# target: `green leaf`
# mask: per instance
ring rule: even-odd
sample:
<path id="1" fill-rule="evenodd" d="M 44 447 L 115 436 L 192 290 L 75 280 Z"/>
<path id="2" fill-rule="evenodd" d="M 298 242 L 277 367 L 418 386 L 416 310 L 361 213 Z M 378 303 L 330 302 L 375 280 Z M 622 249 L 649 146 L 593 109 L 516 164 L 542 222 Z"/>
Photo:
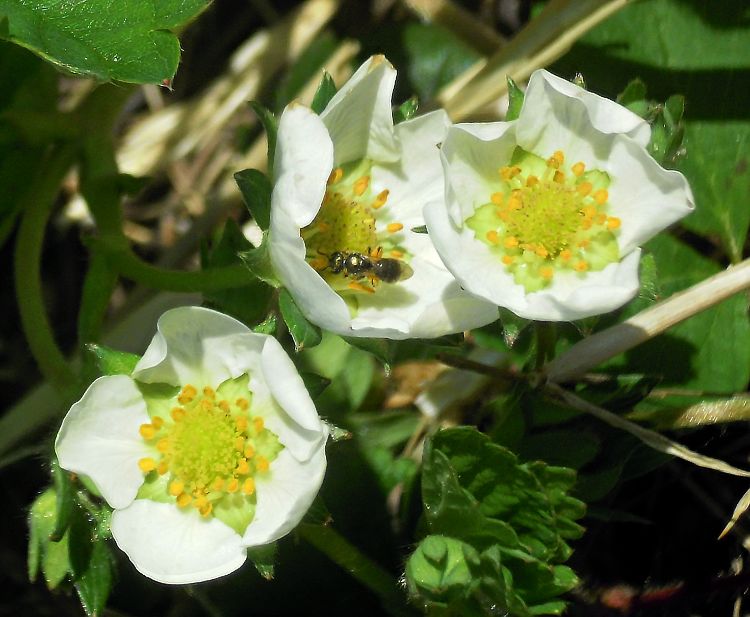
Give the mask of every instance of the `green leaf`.
<path id="1" fill-rule="evenodd" d="M 100 372 L 104 375 L 131 375 L 141 356 L 125 352 L 118 351 L 102 345 L 90 343 L 86 345 L 86 350 L 94 355 Z"/>
<path id="2" fill-rule="evenodd" d="M 383 364 L 387 375 L 390 373 L 390 367 L 395 358 L 396 350 L 396 343 L 389 339 L 374 339 L 358 337 L 343 337 L 346 342 L 350 345 L 373 355 L 379 361 Z"/>
<path id="3" fill-rule="evenodd" d="M 324 73 L 320 83 L 315 93 L 311 104 L 311 108 L 316 114 L 320 114 L 325 108 L 336 93 L 337 89 L 335 82 L 327 71 L 324 71 Z"/>
<path id="4" fill-rule="evenodd" d="M 278 120 L 272 112 L 258 102 L 253 101 L 249 104 L 258 117 L 265 130 L 268 143 L 268 168 L 272 173 L 278 128 Z"/>
<path id="5" fill-rule="evenodd" d="M 248 549 L 248 557 L 252 562 L 259 574 L 265 579 L 271 581 L 274 577 L 274 570 L 277 554 L 277 542 Z"/>
<path id="6" fill-rule="evenodd" d="M 348 354 L 347 363 L 343 372 L 342 376 L 349 401 L 351 410 L 356 411 L 362 404 L 370 389 L 375 372 L 375 367 L 372 356 L 370 354 L 356 348 L 352 348 Z"/>
<path id="7" fill-rule="evenodd" d="M 278 320 L 275 313 L 272 313 L 267 316 L 265 320 L 260 323 L 253 328 L 254 332 L 262 334 L 273 335 L 276 333 Z"/>
<path id="8" fill-rule="evenodd" d="M 296 351 L 300 351 L 304 348 L 313 347 L 321 342 L 322 336 L 320 328 L 308 321 L 298 308 L 292 297 L 286 289 L 282 289 L 279 295 L 279 306 L 282 317 L 284 320 L 294 341 Z"/>
<path id="9" fill-rule="evenodd" d="M 462 600 L 478 582 L 474 580 L 469 564 L 472 563 L 475 567 L 479 565 L 479 554 L 472 546 L 459 540 L 439 535 L 430 535 L 423 539 L 409 558 L 406 565 L 406 579 L 410 594 L 426 601 L 446 604 L 454 600 Z"/>
<path id="10" fill-rule="evenodd" d="M 63 537 L 69 526 L 75 505 L 75 493 L 71 478 L 70 473 L 60 468 L 56 459 L 53 459 L 52 466 L 52 474 L 56 499 L 56 516 L 55 525 L 50 534 L 50 541 L 59 541 Z"/>
<path id="11" fill-rule="evenodd" d="M 524 101 L 524 92 L 518 88 L 515 82 L 510 76 L 506 76 L 508 88 L 509 104 L 505 119 L 507 121 L 511 121 L 518 118 Z"/>
<path id="12" fill-rule="evenodd" d="M 419 107 L 419 102 L 418 97 L 412 96 L 400 105 L 399 105 L 394 114 L 394 125 L 410 119 L 414 117 Z"/>
<path id="13" fill-rule="evenodd" d="M 300 374 L 306 388 L 312 399 L 316 398 L 330 385 L 331 380 L 317 374 L 316 373 L 301 371 Z"/>
<path id="14" fill-rule="evenodd" d="M 64 580 L 70 570 L 70 564 L 68 554 L 68 536 L 66 532 L 60 541 L 54 542 L 50 540 L 50 535 L 56 527 L 56 506 L 57 498 L 54 490 L 50 487 L 40 495 L 31 506 L 28 519 L 29 531 L 28 560 L 28 572 L 30 581 L 35 582 L 40 566 L 49 589 L 54 589 Z"/>
<path id="15" fill-rule="evenodd" d="M 113 584 L 114 576 L 113 568 L 114 558 L 107 543 L 103 539 L 94 538 L 87 569 L 78 577 L 74 584 L 86 614 L 91 617 L 97 617 L 103 613 Z"/>
<path id="16" fill-rule="evenodd" d="M 262 242 L 259 247 L 252 248 L 239 252 L 238 255 L 241 260 L 254 276 L 272 287 L 277 288 L 281 285 L 277 278 L 270 260 L 267 237 L 267 232 L 264 232 Z"/>
<path id="17" fill-rule="evenodd" d="M 69 545 L 69 558 L 71 571 L 75 580 L 83 576 L 89 568 L 93 552 L 93 526 L 80 507 L 75 507 L 72 513 L 68 535 Z"/>
<path id="18" fill-rule="evenodd" d="M 254 169 L 247 169 L 235 173 L 234 178 L 240 190 L 243 200 L 251 215 L 263 231 L 267 230 L 270 223 L 270 215 L 272 186 L 267 176 L 258 170 Z"/>
<path id="19" fill-rule="evenodd" d="M 55 0 L 0 0 L 0 15 L 7 20 L 7 39 L 29 49 L 59 67 L 75 73 L 94 77 L 101 80 L 115 80 L 136 83 L 160 83 L 173 77 L 176 71 L 180 55 L 179 41 L 170 31 L 194 17 L 208 6 L 207 0 L 131 0 L 121 3 L 114 3 L 107 0 L 90 0 L 74 3 L 62 3 Z"/>

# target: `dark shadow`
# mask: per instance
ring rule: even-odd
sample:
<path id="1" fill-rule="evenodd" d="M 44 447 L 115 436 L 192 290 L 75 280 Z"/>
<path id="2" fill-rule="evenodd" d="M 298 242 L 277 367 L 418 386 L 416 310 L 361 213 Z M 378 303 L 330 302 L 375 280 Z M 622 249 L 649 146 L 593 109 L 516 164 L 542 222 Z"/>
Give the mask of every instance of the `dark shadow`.
<path id="1" fill-rule="evenodd" d="M 716 2 L 704 0 L 681 0 L 681 4 L 688 7 L 701 17 L 702 20 L 716 28 L 725 29 L 738 29 L 746 27 L 750 24 L 750 4 L 745 0 L 723 0 Z"/>

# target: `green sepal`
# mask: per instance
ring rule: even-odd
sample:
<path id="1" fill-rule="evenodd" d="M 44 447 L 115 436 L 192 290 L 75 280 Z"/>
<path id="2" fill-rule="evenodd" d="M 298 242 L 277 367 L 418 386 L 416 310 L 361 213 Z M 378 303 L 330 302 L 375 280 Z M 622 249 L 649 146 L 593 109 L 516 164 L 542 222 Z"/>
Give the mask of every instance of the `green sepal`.
<path id="1" fill-rule="evenodd" d="M 311 109 L 317 114 L 321 114 L 338 90 L 333 79 L 327 71 L 324 71 L 323 76 L 319 84 L 315 93 L 311 105 Z"/>
<path id="2" fill-rule="evenodd" d="M 274 335 L 276 332 L 278 324 L 278 319 L 276 313 L 270 313 L 265 319 L 254 327 L 252 332 L 269 335 Z"/>
<path id="3" fill-rule="evenodd" d="M 138 355 L 120 351 L 98 344 L 91 343 L 86 345 L 86 350 L 94 355 L 100 372 L 104 375 L 131 375 L 141 357 Z"/>
<path id="4" fill-rule="evenodd" d="M 274 114 L 268 109 L 257 101 L 251 101 L 249 104 L 258 117 L 267 135 L 268 149 L 267 160 L 268 158 L 268 169 L 272 171 L 273 168 L 278 128 L 278 120 Z"/>
<path id="5" fill-rule="evenodd" d="M 106 606 L 114 582 L 114 557 L 110 548 L 105 540 L 95 536 L 92 542 L 90 556 L 86 570 L 73 582 L 84 610 L 89 617 L 96 617 L 102 614 Z"/>
<path id="6" fill-rule="evenodd" d="M 382 339 L 355 337 L 342 337 L 348 344 L 371 354 L 382 363 L 387 377 L 390 373 L 391 367 L 395 359 L 396 351 L 396 344 L 393 340 L 387 339 Z"/>
<path id="7" fill-rule="evenodd" d="M 240 252 L 238 255 L 244 264 L 254 276 L 271 286 L 275 288 L 280 288 L 281 284 L 276 275 L 270 260 L 267 236 L 269 232 L 264 232 L 262 242 L 260 246 Z"/>
<path id="8" fill-rule="evenodd" d="M 48 589 L 54 589 L 61 584 L 70 570 L 69 551 L 69 535 L 67 531 L 58 542 L 50 541 L 50 536 L 56 525 L 56 503 L 57 499 L 54 489 L 48 487 L 33 503 L 29 511 L 28 521 L 29 531 L 28 556 L 28 573 L 30 582 L 34 582 L 40 569 L 44 576 Z"/>
<path id="9" fill-rule="evenodd" d="M 56 496 L 56 518 L 55 525 L 50 534 L 50 541 L 60 541 L 68 528 L 75 505 L 75 492 L 70 473 L 60 468 L 56 459 L 52 460 L 52 471 L 53 483 Z"/>
<path id="10" fill-rule="evenodd" d="M 414 117 L 419 107 L 418 97 L 414 95 L 398 106 L 394 114 L 394 125 L 404 121 L 409 120 Z"/>
<path id="11" fill-rule="evenodd" d="M 328 427 L 329 431 L 329 436 L 332 442 L 343 441 L 347 440 L 352 439 L 353 435 L 350 431 L 330 423 L 326 423 Z"/>
<path id="12" fill-rule="evenodd" d="M 510 76 L 506 76 L 509 100 L 508 109 L 506 113 L 505 120 L 508 121 L 516 120 L 520 114 L 524 99 L 524 93 Z"/>
<path id="13" fill-rule="evenodd" d="M 331 380 L 315 373 L 307 371 L 301 371 L 300 374 L 306 389 L 312 399 L 316 398 L 330 385 Z"/>
<path id="14" fill-rule="evenodd" d="M 259 574 L 268 581 L 273 580 L 274 576 L 274 568 L 278 550 L 277 543 L 274 542 L 269 544 L 248 549 L 248 557 L 252 562 Z"/>
<path id="15" fill-rule="evenodd" d="M 422 226 L 418 226 L 411 228 L 411 232 L 421 234 L 428 234 L 428 230 L 426 225 L 420 225 Z"/>
<path id="16" fill-rule="evenodd" d="M 295 344 L 295 350 L 298 352 L 305 348 L 313 347 L 319 344 L 322 339 L 322 334 L 320 328 L 307 320 L 298 307 L 291 295 L 286 289 L 282 289 L 279 295 L 279 308 L 283 319 L 286 324 Z"/>
<path id="17" fill-rule="evenodd" d="M 272 186 L 270 181 L 266 175 L 257 169 L 245 169 L 234 174 L 234 178 L 240 190 L 244 202 L 251 215 L 261 229 L 265 231 L 269 228 L 270 222 L 270 215 Z"/>

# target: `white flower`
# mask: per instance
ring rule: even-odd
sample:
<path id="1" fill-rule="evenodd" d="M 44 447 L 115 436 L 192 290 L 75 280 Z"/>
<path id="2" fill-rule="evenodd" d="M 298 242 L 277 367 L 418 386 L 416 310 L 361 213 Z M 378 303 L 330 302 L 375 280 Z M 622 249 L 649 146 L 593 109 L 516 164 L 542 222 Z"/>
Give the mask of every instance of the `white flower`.
<path id="1" fill-rule="evenodd" d="M 430 236 L 444 262 L 465 289 L 529 319 L 557 321 L 573 320 L 610 311 L 630 300 L 638 289 L 639 245 L 693 210 L 693 198 L 687 182 L 679 172 L 662 169 L 646 152 L 651 130 L 645 121 L 618 104 L 588 92 L 541 69 L 531 76 L 520 116 L 516 121 L 452 126 L 440 151 L 446 176 L 446 200 L 433 202 L 424 209 Z"/>
<path id="2" fill-rule="evenodd" d="M 308 320 L 340 335 L 394 338 L 434 337 L 483 325 L 497 319 L 497 308 L 464 292 L 444 267 L 427 236 L 411 230 L 424 225 L 422 210 L 425 204 L 442 196 L 443 184 L 438 145 L 443 139 L 450 123 L 442 110 L 394 126 L 390 104 L 396 70 L 380 55 L 367 60 L 332 99 L 319 116 L 300 104 L 288 105 L 280 118 L 276 148 L 269 243 L 271 262 L 279 278 Z"/>
<path id="3" fill-rule="evenodd" d="M 328 434 L 292 362 L 274 338 L 254 333 L 236 320 L 207 308 L 189 307 L 170 310 L 159 319 L 157 333 L 132 374 L 97 378 L 65 417 L 54 445 L 62 468 L 89 476 L 114 511 L 110 525 L 114 539 L 141 573 L 159 582 L 181 584 L 212 579 L 229 573 L 243 565 L 247 548 L 267 544 L 285 535 L 297 525 L 318 492 L 326 466 L 324 447 Z"/>

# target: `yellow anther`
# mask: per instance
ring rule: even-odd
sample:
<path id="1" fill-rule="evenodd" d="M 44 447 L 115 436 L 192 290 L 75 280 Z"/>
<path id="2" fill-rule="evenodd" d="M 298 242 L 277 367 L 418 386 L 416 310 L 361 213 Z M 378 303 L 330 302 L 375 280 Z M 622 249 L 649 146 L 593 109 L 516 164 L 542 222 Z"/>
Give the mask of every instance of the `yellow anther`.
<path id="1" fill-rule="evenodd" d="M 209 411 L 214 407 L 213 402 L 209 399 L 205 398 L 200 400 L 200 406 L 204 411 Z"/>
<path id="2" fill-rule="evenodd" d="M 397 259 L 399 259 L 403 257 L 404 256 L 404 252 L 396 249 L 394 249 L 390 251 L 390 257 Z"/>
<path id="3" fill-rule="evenodd" d="M 509 255 L 505 255 L 502 257 L 502 261 L 505 265 L 509 265 L 513 263 L 514 259 L 514 257 Z"/>
<path id="4" fill-rule="evenodd" d="M 600 205 L 604 205 L 608 200 L 608 194 L 607 190 L 603 189 L 599 189 L 592 196 L 596 203 Z"/>
<path id="5" fill-rule="evenodd" d="M 617 217 L 608 217 L 607 220 L 607 225 L 608 229 L 612 230 L 617 229 L 621 226 L 621 220 Z"/>
<path id="6" fill-rule="evenodd" d="M 332 170 L 327 181 L 327 184 L 330 185 L 338 183 L 343 177 L 344 173 L 342 168 L 338 167 Z"/>
<path id="7" fill-rule="evenodd" d="M 212 505 L 210 502 L 206 502 L 206 503 L 200 506 L 199 507 L 199 513 L 204 517 L 206 517 L 210 515 L 212 511 Z"/>
<path id="8" fill-rule="evenodd" d="M 255 454 L 255 449 L 252 444 L 247 444 L 244 449 L 243 453 L 246 459 L 248 459 L 252 458 Z"/>
<path id="9" fill-rule="evenodd" d="M 348 283 L 347 287 L 352 290 L 364 292 L 369 293 L 374 293 L 375 291 L 374 289 L 355 281 L 353 281 Z"/>
<path id="10" fill-rule="evenodd" d="M 579 177 L 584 173 L 585 169 L 585 164 L 582 162 L 577 162 L 572 166 L 571 170 L 573 174 L 577 177 Z"/>
<path id="11" fill-rule="evenodd" d="M 574 269 L 579 272 L 584 272 L 588 270 L 589 269 L 589 265 L 586 261 L 582 260 L 575 264 Z"/>
<path id="12" fill-rule="evenodd" d="M 159 430 L 164 424 L 164 419 L 159 416 L 154 416 L 151 421 L 151 423 L 154 427 L 155 429 Z"/>
<path id="13" fill-rule="evenodd" d="M 594 220 L 598 224 L 604 224 L 607 220 L 607 215 L 603 213 L 598 213 Z"/>
<path id="14" fill-rule="evenodd" d="M 232 478 L 227 484 L 225 490 L 230 493 L 234 493 L 238 491 L 240 485 L 239 484 L 239 480 L 236 478 Z"/>
<path id="15" fill-rule="evenodd" d="M 176 502 L 179 507 L 184 508 L 188 506 L 192 501 L 192 496 L 187 493 L 183 493 L 177 496 Z"/>
<path id="16" fill-rule="evenodd" d="M 245 415 L 236 417 L 235 421 L 235 425 L 238 431 L 242 432 L 246 431 L 248 427 L 249 421 Z"/>
<path id="17" fill-rule="evenodd" d="M 554 274 L 554 269 L 551 267 L 542 267 L 539 272 L 543 279 L 550 280 L 553 278 Z"/>
<path id="18" fill-rule="evenodd" d="M 486 233 L 486 236 L 487 240 L 493 244 L 498 244 L 499 242 L 499 236 L 497 231 L 495 230 L 491 230 Z"/>
<path id="19" fill-rule="evenodd" d="M 580 182 L 576 187 L 577 192 L 583 196 L 587 196 L 593 189 L 592 183 L 588 182 Z"/>
<path id="20" fill-rule="evenodd" d="M 389 233 L 395 233 L 401 231 L 404 227 L 402 223 L 397 222 L 393 222 L 393 223 L 388 224 L 386 228 Z"/>
<path id="21" fill-rule="evenodd" d="M 504 193 L 500 192 L 496 192 L 492 194 L 490 198 L 492 203 L 496 205 L 501 205 L 504 203 L 505 197 Z"/>
<path id="22" fill-rule="evenodd" d="M 243 483 L 242 488 L 242 492 L 246 495 L 252 495 L 255 491 L 255 482 L 253 478 L 246 478 Z"/>
<path id="23" fill-rule="evenodd" d="M 151 424 L 141 424 L 139 428 L 139 432 L 143 439 L 148 440 L 152 439 L 156 433 L 156 428 Z"/>
<path id="24" fill-rule="evenodd" d="M 565 182 L 565 175 L 562 171 L 558 170 L 554 173 L 553 177 L 553 181 L 557 183 L 561 184 Z"/>
<path id="25" fill-rule="evenodd" d="M 158 464 L 157 468 L 157 472 L 160 476 L 165 474 L 169 471 L 169 467 L 167 462 L 166 461 L 162 461 Z"/>
<path id="26" fill-rule="evenodd" d="M 519 244 L 519 242 L 517 238 L 513 236 L 509 236 L 505 238 L 504 243 L 505 248 L 516 248 Z"/>
<path id="27" fill-rule="evenodd" d="M 223 490 L 224 486 L 224 479 L 220 477 L 217 476 L 213 481 L 211 485 L 211 489 L 215 491 L 219 491 Z"/>
<path id="28" fill-rule="evenodd" d="M 538 184 L 539 182 L 539 178 L 533 175 L 529 175 L 526 180 L 526 185 L 527 187 L 531 187 Z"/>
<path id="29" fill-rule="evenodd" d="M 179 480 L 174 480 L 169 483 L 168 490 L 169 494 L 176 497 L 183 493 L 185 487 L 183 482 Z"/>
<path id="30" fill-rule="evenodd" d="M 317 271 L 325 270 L 328 266 L 329 260 L 322 256 L 317 256 L 310 261 L 311 267 Z"/>
<path id="31" fill-rule="evenodd" d="M 235 471 L 238 475 L 247 475 L 250 471 L 250 467 L 246 459 L 240 459 Z"/>
<path id="32" fill-rule="evenodd" d="M 249 402 L 247 399 L 243 398 L 238 398 L 235 402 L 236 405 L 242 410 L 247 410 L 249 407 Z"/>
<path id="33" fill-rule="evenodd" d="M 586 248 L 589 246 L 590 242 L 588 239 L 582 239 L 578 244 L 578 246 L 582 248 Z"/>
<path id="34" fill-rule="evenodd" d="M 545 258 L 549 255 L 548 251 L 542 246 L 536 246 L 534 250 L 535 254 L 540 257 Z"/>
<path id="35" fill-rule="evenodd" d="M 592 218 L 596 215 L 597 211 L 597 210 L 595 206 L 589 204 L 589 205 L 585 206 L 582 210 L 583 215 L 587 218 Z"/>
<path id="36" fill-rule="evenodd" d="M 197 391 L 195 387 L 189 384 L 183 387 L 177 399 L 180 404 L 185 404 L 191 402 L 196 395 Z"/>
<path id="37" fill-rule="evenodd" d="M 565 249 L 560 252 L 560 256 L 564 261 L 568 261 L 572 256 L 572 254 L 570 250 L 569 249 Z"/>
<path id="38" fill-rule="evenodd" d="M 389 194 L 389 189 L 385 189 L 379 193 L 373 201 L 372 206 L 373 209 L 377 209 L 383 206 L 387 201 Z"/>
<path id="39" fill-rule="evenodd" d="M 234 445 L 234 449 L 239 452 L 243 452 L 245 445 L 245 438 L 241 436 L 239 436 L 235 438 Z"/>
<path id="40" fill-rule="evenodd" d="M 186 416 L 186 412 L 183 408 L 179 407 L 174 407 L 170 412 L 172 419 L 176 422 L 180 421 Z"/>
<path id="41" fill-rule="evenodd" d="M 495 212 L 498 217 L 499 218 L 503 221 L 506 222 L 509 220 L 510 216 L 508 209 L 507 208 L 497 208 Z"/>
<path id="42" fill-rule="evenodd" d="M 502 180 L 509 180 L 512 176 L 512 168 L 507 166 L 506 166 L 499 168 L 498 172 Z"/>
<path id="43" fill-rule="evenodd" d="M 209 386 L 205 386 L 203 389 L 203 395 L 207 397 L 212 399 L 215 397 L 215 393 L 214 389 Z"/>
<path id="44" fill-rule="evenodd" d="M 196 387 L 190 384 L 186 384 L 182 389 L 181 391 L 183 394 L 187 394 L 189 396 L 193 397 L 197 394 L 197 390 Z"/>
<path id="45" fill-rule="evenodd" d="M 592 219 L 588 218 L 584 218 L 581 222 L 581 228 L 584 230 L 589 230 L 592 226 Z"/>
<path id="46" fill-rule="evenodd" d="M 218 403 L 218 407 L 224 411 L 225 412 L 229 412 L 230 410 L 230 405 L 228 401 L 226 400 L 222 400 Z"/>
<path id="47" fill-rule="evenodd" d="M 258 456 L 255 461 L 256 468 L 260 472 L 267 472 L 269 468 L 269 464 L 268 460 L 264 457 Z"/>
<path id="48" fill-rule="evenodd" d="M 565 159 L 564 154 L 561 150 L 558 150 L 553 153 L 552 159 L 553 158 L 557 161 L 559 165 L 563 164 Z"/>
<path id="49" fill-rule="evenodd" d="M 264 430 L 264 420 L 262 417 L 258 416 L 254 418 L 253 419 L 253 425 L 256 433 L 259 433 Z"/>
<path id="50" fill-rule="evenodd" d="M 160 439 L 156 444 L 156 449 L 163 453 L 167 451 L 169 448 L 170 443 L 168 438 L 165 437 L 165 438 Z"/>
<path id="51" fill-rule="evenodd" d="M 150 457 L 141 458 L 138 462 L 138 465 L 142 472 L 147 473 L 156 469 L 157 465 L 155 460 Z"/>
<path id="52" fill-rule="evenodd" d="M 355 195 L 360 196 L 366 191 L 369 185 L 370 181 L 370 176 L 365 175 L 361 177 L 354 183 L 353 188 Z"/>
<path id="53" fill-rule="evenodd" d="M 507 206 L 509 210 L 518 210 L 522 208 L 522 201 L 519 195 L 512 194 L 508 201 Z"/>

